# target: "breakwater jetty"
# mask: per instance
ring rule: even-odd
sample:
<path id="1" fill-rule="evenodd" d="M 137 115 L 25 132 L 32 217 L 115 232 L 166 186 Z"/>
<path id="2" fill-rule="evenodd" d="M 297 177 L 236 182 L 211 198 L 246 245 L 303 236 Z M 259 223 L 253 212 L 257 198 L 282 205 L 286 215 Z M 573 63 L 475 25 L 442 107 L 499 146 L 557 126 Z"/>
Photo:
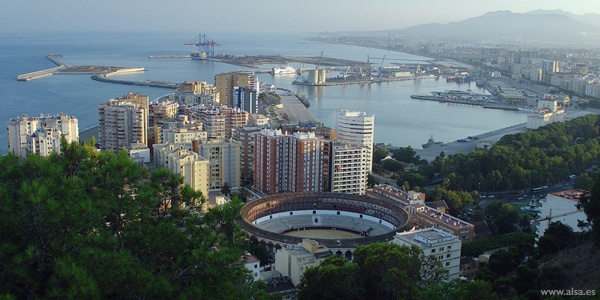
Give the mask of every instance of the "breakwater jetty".
<path id="1" fill-rule="evenodd" d="M 133 69 L 121 69 L 114 72 L 106 73 L 96 74 L 91 77 L 94 80 L 104 82 L 132 85 L 143 86 L 155 87 L 162 88 L 177 89 L 180 85 L 179 83 L 160 81 L 151 80 L 139 81 L 123 80 L 111 78 L 108 78 L 113 75 L 117 75 L 126 73 L 139 72 L 143 72 L 146 70 L 143 68 L 135 68 Z"/>
<path id="2" fill-rule="evenodd" d="M 179 87 L 179 83 L 151 80 L 139 81 L 123 80 L 112 78 L 110 76 L 141 72 L 147 71 L 143 67 L 137 68 L 128 68 L 109 66 L 70 66 L 61 61 L 62 55 L 60 54 L 50 54 L 46 57 L 58 66 L 55 67 L 16 76 L 18 81 L 27 81 L 53 75 L 92 75 L 91 78 L 97 81 L 121 84 L 144 86 L 173 89 L 177 89 Z"/>
<path id="3" fill-rule="evenodd" d="M 50 54 L 46 56 L 46 57 L 58 66 L 55 67 L 19 75 L 17 77 L 17 81 L 27 81 L 53 75 L 53 74 L 69 67 L 58 59 L 63 56 L 59 54 Z"/>

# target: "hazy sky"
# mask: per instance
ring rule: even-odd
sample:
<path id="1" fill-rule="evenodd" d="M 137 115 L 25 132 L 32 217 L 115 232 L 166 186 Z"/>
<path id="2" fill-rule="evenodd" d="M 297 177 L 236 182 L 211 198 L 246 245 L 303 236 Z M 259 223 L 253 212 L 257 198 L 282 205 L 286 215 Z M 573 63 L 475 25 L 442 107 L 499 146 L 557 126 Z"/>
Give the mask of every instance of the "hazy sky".
<path id="1" fill-rule="evenodd" d="M 304 32 L 402 29 L 411 26 L 435 22 L 446 23 L 478 16 L 490 11 L 507 10 L 518 13 L 539 9 L 560 9 L 577 14 L 592 13 L 600 14 L 600 0 L 395 0 L 296 0 L 292 1 L 280 0 L 167 0 L 29 0 L 3 0 L 0 6 L 0 32 L 56 30 L 99 31 L 184 31 L 202 32 L 221 31 L 285 31 Z"/>

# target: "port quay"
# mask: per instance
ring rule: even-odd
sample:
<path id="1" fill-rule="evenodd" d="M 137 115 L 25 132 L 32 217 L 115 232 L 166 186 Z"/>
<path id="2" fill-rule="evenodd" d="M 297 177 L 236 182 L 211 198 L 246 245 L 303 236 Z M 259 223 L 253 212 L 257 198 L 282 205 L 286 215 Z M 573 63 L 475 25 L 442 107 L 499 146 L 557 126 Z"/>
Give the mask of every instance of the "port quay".
<path id="1" fill-rule="evenodd" d="M 366 69 L 368 65 L 362 62 L 327 57 L 299 56 L 238 56 L 220 55 L 207 58 L 207 60 L 252 68 L 257 68 L 261 65 L 268 64 L 275 64 L 287 62 L 296 62 L 310 64 L 314 64 L 315 68 L 303 68 L 296 70 L 298 74 L 308 74 L 306 81 L 297 80 L 292 84 L 316 86 L 334 86 L 358 84 L 369 84 L 373 83 L 434 78 L 426 76 L 392 77 L 387 78 L 370 76 L 359 78 L 351 76 L 324 78 L 326 72 L 331 71 L 343 72 L 348 70 L 350 66 L 357 66 Z M 176 89 L 180 83 L 150 80 L 142 81 L 132 81 L 109 78 L 114 75 L 136 72 L 144 72 L 144 68 L 129 68 L 98 66 L 69 66 L 61 61 L 62 54 L 48 54 L 47 58 L 57 65 L 56 67 L 24 74 L 16 76 L 18 81 L 27 81 L 53 75 L 72 75 L 91 74 L 93 80 L 112 83 Z M 192 58 L 188 55 L 166 55 L 162 56 L 150 56 L 149 59 L 171 59 Z M 267 73 L 271 71 L 258 69 L 254 73 Z M 319 80 L 310 80 L 314 77 L 319 77 Z"/>
<path id="2" fill-rule="evenodd" d="M 294 70 L 298 77 L 293 83 L 297 85 L 320 86 L 336 86 L 357 84 L 366 85 L 373 83 L 412 80 L 439 80 L 440 76 L 410 74 L 412 76 L 384 77 L 363 70 L 370 70 L 370 65 L 356 61 L 318 56 L 241 56 L 219 55 L 206 58 L 212 61 L 254 68 L 267 64 L 287 63 L 291 61 L 315 65 L 315 67 Z M 49 54 L 45 57 L 58 66 L 17 76 L 18 81 L 28 81 L 56 74 L 65 75 L 73 75 L 90 74 L 93 80 L 110 83 L 176 89 L 181 83 L 151 80 L 136 81 L 111 78 L 115 75 L 146 71 L 143 67 L 137 68 L 110 67 L 104 66 L 70 66 L 60 60 L 63 56 L 59 54 Z M 494 89 L 488 86 L 483 86 L 493 95 L 484 99 L 484 95 L 453 95 L 411 95 L 411 99 L 442 102 L 465 105 L 480 106 L 484 108 L 508 110 L 518 110 L 518 106 L 495 102 Z M 164 56 L 150 56 L 151 59 L 168 59 L 191 58 L 190 55 L 175 56 L 171 55 Z M 325 77 L 328 72 L 336 71 L 344 75 L 335 77 Z M 360 69 L 362 73 L 358 74 L 349 71 L 351 66 Z M 257 69 L 255 73 L 264 73 L 268 71 Z"/>

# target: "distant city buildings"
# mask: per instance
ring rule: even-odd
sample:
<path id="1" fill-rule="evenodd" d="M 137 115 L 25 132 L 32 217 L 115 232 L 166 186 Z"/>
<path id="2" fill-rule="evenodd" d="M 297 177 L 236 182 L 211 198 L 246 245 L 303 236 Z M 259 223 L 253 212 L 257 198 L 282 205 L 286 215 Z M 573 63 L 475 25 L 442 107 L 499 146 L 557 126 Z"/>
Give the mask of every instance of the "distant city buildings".
<path id="1" fill-rule="evenodd" d="M 258 95 L 259 91 L 255 88 L 239 87 L 234 87 L 233 92 L 233 99 L 234 107 L 238 107 L 242 110 L 252 114 L 258 113 L 259 107 L 258 99 Z"/>
<path id="2" fill-rule="evenodd" d="M 20 157 L 25 157 L 29 154 L 38 154 L 41 156 L 48 156 L 51 152 L 61 153 L 61 139 L 64 138 L 67 143 L 79 142 L 79 135 L 78 120 L 74 117 L 63 114 L 59 114 L 55 116 L 48 116 L 42 115 L 35 117 L 30 117 L 26 115 L 9 120 L 7 127 L 7 133 L 8 151 Z"/>
<path id="3" fill-rule="evenodd" d="M 563 106 L 559 105 L 557 100 L 551 99 L 553 98 L 547 99 L 546 97 L 538 100 L 537 104 L 537 108 L 532 110 L 527 117 L 527 123 L 526 128 L 531 130 L 536 129 L 542 126 L 553 123 L 558 122 L 564 122 L 565 110 Z"/>
<path id="4" fill-rule="evenodd" d="M 204 81 L 197 82 L 196 81 L 192 82 L 184 82 L 178 87 L 177 91 L 169 95 L 169 100 L 179 103 L 180 105 L 189 106 L 204 105 L 208 106 L 212 105 L 216 105 L 220 103 L 220 95 L 215 86 Z"/>

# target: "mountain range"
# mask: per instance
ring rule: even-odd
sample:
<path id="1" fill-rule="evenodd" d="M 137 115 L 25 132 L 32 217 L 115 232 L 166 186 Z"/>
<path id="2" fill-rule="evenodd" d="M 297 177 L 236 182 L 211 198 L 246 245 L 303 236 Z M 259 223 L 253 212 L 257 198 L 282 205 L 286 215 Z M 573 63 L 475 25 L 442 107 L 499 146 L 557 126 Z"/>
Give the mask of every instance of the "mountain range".
<path id="1" fill-rule="evenodd" d="M 445 24 L 433 23 L 414 26 L 399 30 L 392 30 L 386 32 L 415 37 L 471 41 L 504 42 L 518 42 L 536 44 L 543 44 L 555 46 L 600 47 L 600 14 L 591 14 L 577 15 L 559 10 L 537 10 L 525 13 L 516 13 L 505 11 L 490 12 L 480 16 Z"/>

